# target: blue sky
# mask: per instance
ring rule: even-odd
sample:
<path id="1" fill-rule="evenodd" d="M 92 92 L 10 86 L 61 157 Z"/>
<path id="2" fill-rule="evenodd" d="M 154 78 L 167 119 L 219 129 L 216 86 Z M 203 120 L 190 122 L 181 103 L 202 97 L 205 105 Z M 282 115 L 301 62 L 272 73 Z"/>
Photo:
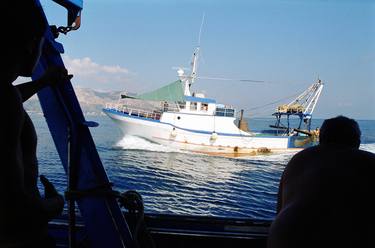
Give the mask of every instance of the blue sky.
<path id="1" fill-rule="evenodd" d="M 375 119 L 375 1 L 326 0 L 308 1 L 287 0 L 262 1 L 178 0 L 180 1 L 162 0 L 93 0 L 84 2 L 81 29 L 66 36 L 62 35 L 57 39 L 65 45 L 64 59 L 68 68 L 75 75 L 73 85 L 103 90 L 120 90 L 141 93 L 154 89 L 177 79 L 174 66 L 188 67 L 194 47 L 197 45 L 199 30 L 203 13 L 205 17 L 201 40 L 201 57 L 198 74 L 204 76 L 238 78 L 264 80 L 271 83 L 258 84 L 224 81 L 198 80 L 194 86 L 195 91 L 205 92 L 208 97 L 215 98 L 219 101 L 247 110 L 299 93 L 305 89 L 319 77 L 325 82 L 325 87 L 314 113 L 316 118 L 325 118 L 341 114 L 358 119 Z M 49 0 L 41 0 L 51 24 L 63 25 L 66 21 L 65 10 Z M 275 105 L 267 108 L 247 111 L 248 116 L 268 116 L 273 112 Z"/>

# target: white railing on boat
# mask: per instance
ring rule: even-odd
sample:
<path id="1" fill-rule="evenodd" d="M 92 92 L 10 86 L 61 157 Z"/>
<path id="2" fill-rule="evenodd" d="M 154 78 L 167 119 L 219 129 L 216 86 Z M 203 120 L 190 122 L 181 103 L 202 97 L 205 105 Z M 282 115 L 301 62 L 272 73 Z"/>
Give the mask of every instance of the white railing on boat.
<path id="1" fill-rule="evenodd" d="M 162 113 L 167 112 L 180 112 L 194 114 L 198 113 L 199 114 L 203 113 L 207 114 L 207 111 L 198 110 L 192 111 L 186 110 L 175 103 L 168 103 L 166 102 L 162 103 L 158 106 L 142 103 L 144 104 L 137 104 L 130 102 L 125 103 L 121 102 L 119 103 L 107 103 L 105 107 L 107 109 L 129 115 L 134 116 L 148 118 L 156 120 L 160 120 Z M 209 115 L 228 117 L 235 117 L 236 112 L 234 108 L 226 106 L 221 107 L 216 107 L 215 111 Z"/>
<path id="2" fill-rule="evenodd" d="M 131 107 L 121 104 L 111 103 L 107 103 L 105 109 L 106 109 L 118 112 L 132 116 L 147 118 L 155 120 L 160 120 L 162 112 L 157 110 L 153 110 L 138 108 Z"/>

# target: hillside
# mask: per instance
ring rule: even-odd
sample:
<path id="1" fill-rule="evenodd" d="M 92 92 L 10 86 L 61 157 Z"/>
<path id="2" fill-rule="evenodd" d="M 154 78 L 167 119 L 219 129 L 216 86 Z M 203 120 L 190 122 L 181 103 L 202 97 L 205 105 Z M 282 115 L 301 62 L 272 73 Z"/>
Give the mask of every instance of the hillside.
<path id="1" fill-rule="evenodd" d="M 85 115 L 98 115 L 102 114 L 102 109 L 106 103 L 111 102 L 116 102 L 120 96 L 120 92 L 116 91 L 108 92 L 97 91 L 92 89 L 76 87 L 75 92 L 80 103 L 82 109 Z M 25 109 L 30 112 L 42 112 L 41 109 L 38 98 L 34 96 L 26 102 L 24 104 Z"/>

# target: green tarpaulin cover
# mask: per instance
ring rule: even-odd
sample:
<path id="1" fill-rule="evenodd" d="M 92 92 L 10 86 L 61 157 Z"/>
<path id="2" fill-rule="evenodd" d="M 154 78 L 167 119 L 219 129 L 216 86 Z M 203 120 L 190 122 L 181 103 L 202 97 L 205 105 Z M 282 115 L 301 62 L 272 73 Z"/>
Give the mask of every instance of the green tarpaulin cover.
<path id="1" fill-rule="evenodd" d="M 178 80 L 174 82 L 165 86 L 150 92 L 145 93 L 134 97 L 134 98 L 139 99 L 154 101 L 170 101 L 175 102 L 179 101 L 181 102 L 185 101 L 185 98 L 183 88 L 183 83 L 180 81 L 182 80 Z"/>

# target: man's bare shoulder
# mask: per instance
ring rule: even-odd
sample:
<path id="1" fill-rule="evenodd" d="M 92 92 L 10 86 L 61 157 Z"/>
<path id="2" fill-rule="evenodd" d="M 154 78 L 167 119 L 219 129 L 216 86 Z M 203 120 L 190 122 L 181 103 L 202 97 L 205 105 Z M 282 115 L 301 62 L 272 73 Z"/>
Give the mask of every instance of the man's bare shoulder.
<path id="1" fill-rule="evenodd" d="M 314 146 L 304 149 L 296 154 L 295 154 L 293 158 L 296 159 L 298 159 L 302 157 L 302 158 L 306 156 L 315 155 L 315 153 L 316 153 L 320 152 L 321 148 L 318 144 L 317 146 Z"/>
<path id="2" fill-rule="evenodd" d="M 308 160 L 317 156 L 319 156 L 320 150 L 321 150 L 319 146 L 312 146 L 314 147 L 310 147 L 303 150 L 294 155 L 290 160 L 287 165 L 287 169 L 288 167 L 292 168 L 296 166 L 299 166 L 299 164 L 304 163 Z"/>
<path id="3" fill-rule="evenodd" d="M 358 150 L 356 153 L 355 159 L 356 163 L 359 167 L 364 167 L 361 169 L 365 169 L 370 171 L 375 172 L 375 155 L 374 153 L 362 150 Z"/>
<path id="4" fill-rule="evenodd" d="M 361 156 L 363 156 L 363 157 L 371 160 L 375 160 L 375 153 L 373 153 L 368 151 L 362 150 L 358 150 L 358 154 Z"/>

